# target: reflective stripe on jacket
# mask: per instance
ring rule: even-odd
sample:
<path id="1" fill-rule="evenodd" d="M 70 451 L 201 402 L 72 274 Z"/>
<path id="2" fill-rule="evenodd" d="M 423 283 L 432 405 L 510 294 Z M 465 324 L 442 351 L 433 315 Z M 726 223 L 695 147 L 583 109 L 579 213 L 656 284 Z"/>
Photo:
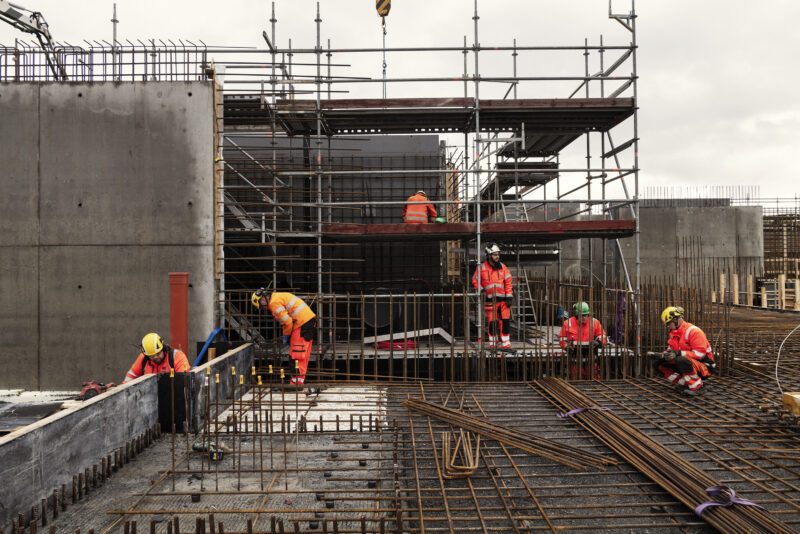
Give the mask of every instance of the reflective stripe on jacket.
<path id="1" fill-rule="evenodd" d="M 496 297 L 500 298 L 513 296 L 512 289 L 512 277 L 510 272 L 506 265 L 501 262 L 498 268 L 494 268 L 488 261 L 484 261 L 476 270 L 472 278 L 472 284 L 474 289 L 478 290 L 478 275 L 479 269 L 481 282 L 480 287 L 485 289 L 487 299 Z"/>
<path id="2" fill-rule="evenodd" d="M 144 375 L 166 373 L 170 371 L 169 359 L 166 353 L 161 363 L 158 365 L 148 358 L 145 362 L 145 355 L 140 353 L 127 373 L 123 383 L 125 383 Z M 175 372 L 187 372 L 192 368 L 185 353 L 177 349 L 172 349 L 173 353 L 174 368 Z M 144 368 L 144 373 L 141 372 Z"/>
<path id="3" fill-rule="evenodd" d="M 607 344 L 606 334 L 600 321 L 595 318 L 591 318 L 591 324 L 588 316 L 584 316 L 579 329 L 578 319 L 575 315 L 566 320 L 562 325 L 559 337 L 559 344 L 561 348 L 565 348 L 570 342 L 589 342 L 599 337 L 603 346 Z"/>
<path id="4" fill-rule="evenodd" d="M 683 356 L 698 360 L 702 360 L 707 356 L 713 361 L 713 353 L 709 342 L 704 332 L 698 327 L 684 320 L 678 328 L 669 332 L 668 345 L 670 349 L 682 351 Z"/>
<path id="5" fill-rule="evenodd" d="M 435 209 L 425 196 L 416 194 L 407 199 L 407 203 L 403 209 L 403 217 L 405 223 L 416 224 L 427 224 L 429 216 L 434 218 L 438 216 Z"/>
<path id="6" fill-rule="evenodd" d="M 281 324 L 283 335 L 290 335 L 294 329 L 301 327 L 301 326 L 316 317 L 308 305 L 300 298 L 290 293 L 276 292 L 271 295 L 268 307 L 274 318 Z"/>

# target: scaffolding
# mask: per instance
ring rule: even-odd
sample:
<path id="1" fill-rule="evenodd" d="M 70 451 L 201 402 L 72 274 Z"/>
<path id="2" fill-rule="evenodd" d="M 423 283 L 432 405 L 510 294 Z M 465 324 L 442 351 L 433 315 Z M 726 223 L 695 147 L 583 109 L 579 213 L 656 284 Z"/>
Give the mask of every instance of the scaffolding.
<path id="1" fill-rule="evenodd" d="M 268 357 L 280 352 L 276 327 L 248 304 L 254 288 L 268 285 L 296 293 L 312 305 L 318 315 L 317 372 L 326 358 L 335 362 L 343 350 L 392 357 L 396 347 L 446 358 L 458 350 L 464 360 L 461 378 L 482 380 L 492 374 L 490 361 L 506 359 L 486 345 L 482 297 L 469 285 L 472 273 L 481 266 L 486 242 L 499 242 L 515 278 L 514 324 L 516 357 L 528 350 L 555 351 L 556 310 L 572 293 L 562 284 L 542 297 L 546 311 L 536 311 L 534 273 L 605 293 L 602 309 L 592 311 L 607 324 L 617 315 L 620 291 L 632 322 L 619 353 L 642 356 L 638 201 L 639 195 L 636 14 L 632 0 L 628 12 L 607 11 L 620 44 L 609 44 L 602 34 L 597 41 L 565 46 L 481 43 L 478 1 L 457 15 L 473 19 L 473 33 L 460 46 L 428 47 L 337 48 L 322 42 L 323 14 L 318 2 L 314 25 L 315 40 L 304 47 L 278 39 L 276 7 L 273 2 L 269 30 L 263 34 L 266 48 L 212 47 L 188 41 L 86 41 L 80 45 L 56 43 L 55 49 L 70 81 L 210 80 L 216 85 L 217 128 L 215 228 L 218 321 L 231 339 L 254 341 Z M 13 47 L 0 47 L 0 81 L 49 81 L 42 53 L 20 41 Z M 444 224 L 401 225 L 400 209 L 416 189 L 427 190 Z M 391 63 L 434 61 L 442 67 L 437 75 L 386 76 L 386 57 Z M 358 69 L 379 55 L 384 63 L 382 76 L 365 75 Z M 565 256 L 564 242 L 577 243 L 578 277 Z M 633 266 L 628 264 L 617 239 L 634 237 Z M 376 340 L 388 335 L 388 356 Z"/>

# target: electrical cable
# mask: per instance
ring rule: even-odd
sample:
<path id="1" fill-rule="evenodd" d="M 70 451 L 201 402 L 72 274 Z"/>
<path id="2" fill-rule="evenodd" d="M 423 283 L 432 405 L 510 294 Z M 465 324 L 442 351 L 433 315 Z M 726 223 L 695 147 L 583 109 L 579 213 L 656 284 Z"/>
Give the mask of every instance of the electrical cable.
<path id="1" fill-rule="evenodd" d="M 779 348 L 776 360 L 775 367 L 775 377 L 778 388 L 781 395 L 783 395 L 783 392 L 780 383 L 778 375 L 778 368 L 782 349 L 787 339 L 796 331 L 800 328 L 800 324 L 798 324 L 793 330 L 789 332 L 782 342 Z"/>

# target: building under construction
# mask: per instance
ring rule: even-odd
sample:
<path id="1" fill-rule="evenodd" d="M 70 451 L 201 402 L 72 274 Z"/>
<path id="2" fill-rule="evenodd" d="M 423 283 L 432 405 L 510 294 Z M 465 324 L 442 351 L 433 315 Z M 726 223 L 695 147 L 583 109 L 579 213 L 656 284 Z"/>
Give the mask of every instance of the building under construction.
<path id="1" fill-rule="evenodd" d="M 66 43 L 48 40 L 0 47 L 1 178 L 5 194 L 0 201 L 0 331 L 0 447 L 0 532 L 210 532 L 510 532 L 557 531 L 792 532 L 800 530 L 800 300 L 798 230 L 798 199 L 764 203 L 748 189 L 647 190 L 640 187 L 636 10 L 610 5 L 601 38 L 563 46 L 480 42 L 481 15 L 477 1 L 458 15 L 473 20 L 473 32 L 456 47 L 336 48 L 321 38 L 326 6 L 319 6 L 303 40 L 280 40 L 276 5 L 259 49 L 160 40 Z M 667 337 L 660 311 L 673 304 L 707 333 L 718 369 L 696 396 L 684 396 L 655 369 Z M 313 353 L 305 389 L 288 386 L 298 372 L 281 343 L 280 324 L 250 301 L 260 287 L 296 294 L 317 313 Z M 486 298 L 470 282 L 493 242 L 512 275 L 511 347 L 502 351 L 487 341 Z M 191 372 L 147 375 L 115 388 L 140 350 L 138 338 L 157 330 L 194 363 Z M 583 301 L 607 333 L 600 348 L 560 346 L 563 314 Z M 438 216 L 429 224 L 404 224 L 402 210 L 416 191 L 425 191 Z M 394 74 L 391 65 L 439 59 L 450 68 L 435 75 Z M 74 390 L 89 379 L 78 401 L 50 394 L 44 402 L 21 391 Z"/>

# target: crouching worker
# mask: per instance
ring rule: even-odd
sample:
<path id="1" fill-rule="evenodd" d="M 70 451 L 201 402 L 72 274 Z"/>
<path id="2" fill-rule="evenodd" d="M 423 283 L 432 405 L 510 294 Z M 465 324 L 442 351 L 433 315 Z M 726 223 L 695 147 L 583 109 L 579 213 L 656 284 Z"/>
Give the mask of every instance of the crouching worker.
<path id="1" fill-rule="evenodd" d="M 590 379 L 601 380 L 601 372 L 598 360 L 599 348 L 607 346 L 607 339 L 606 334 L 600 321 L 592 316 L 588 302 L 577 302 L 572 307 L 573 315 L 563 322 L 559 336 L 559 345 L 567 354 L 574 363 L 570 363 L 570 379 L 578 379 L 585 380 Z"/>
<path id="2" fill-rule="evenodd" d="M 156 333 L 148 333 L 143 338 L 141 344 L 142 353 L 140 353 L 127 373 L 123 383 L 128 382 L 143 375 L 150 374 L 168 373 L 172 369 L 176 372 L 189 372 L 191 366 L 185 353 L 178 349 L 174 349 L 164 343 L 163 339 Z"/>
<path id="3" fill-rule="evenodd" d="M 267 307 L 276 321 L 280 323 L 282 330 L 284 344 L 290 345 L 290 355 L 292 359 L 298 361 L 298 375 L 290 379 L 290 384 L 296 386 L 302 386 L 304 383 L 312 348 L 316 325 L 316 315 L 302 299 L 289 292 L 273 292 L 267 302 L 266 289 L 260 288 L 251 295 L 251 304 L 258 309 Z"/>
<path id="4" fill-rule="evenodd" d="M 678 387 L 685 393 L 689 395 L 696 395 L 703 386 L 703 381 L 715 372 L 715 365 L 714 358 L 710 344 L 704 332 L 698 327 L 688 322 L 683 319 L 684 308 L 671 306 L 664 309 L 661 315 L 661 319 L 665 326 L 669 329 L 668 348 L 661 356 L 658 368 L 669 382 Z"/>

